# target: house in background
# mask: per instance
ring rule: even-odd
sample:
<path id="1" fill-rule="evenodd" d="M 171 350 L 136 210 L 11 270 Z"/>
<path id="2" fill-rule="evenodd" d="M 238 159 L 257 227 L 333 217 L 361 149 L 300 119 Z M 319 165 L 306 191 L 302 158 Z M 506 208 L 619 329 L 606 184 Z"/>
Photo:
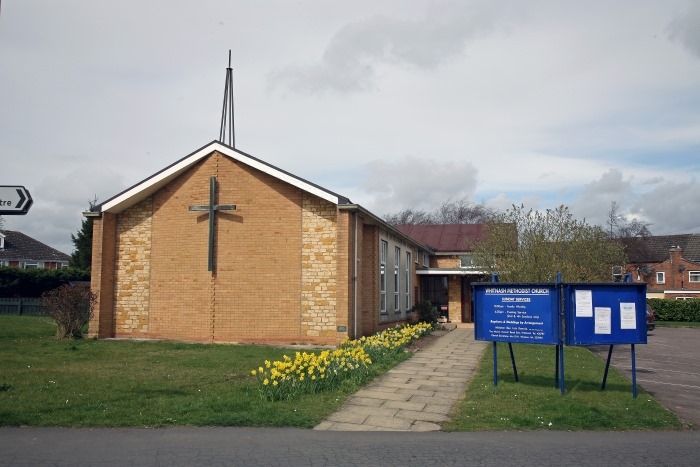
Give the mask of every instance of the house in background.
<path id="1" fill-rule="evenodd" d="M 690 299 L 700 299 L 700 234 L 683 234 L 681 235 L 651 236 L 644 238 L 628 238 L 622 239 L 629 262 L 626 266 L 626 270 L 631 273 L 634 282 L 646 282 L 648 298 Z"/>
<path id="2" fill-rule="evenodd" d="M 4 266 L 28 269 L 58 269 L 68 267 L 70 259 L 70 256 L 51 247 L 18 231 L 4 230 L 0 230 L 0 266 Z"/>
<path id="3" fill-rule="evenodd" d="M 487 273 L 477 266 L 474 262 L 472 253 L 476 244 L 484 238 L 486 231 L 486 224 L 451 224 L 419 225 L 398 225 L 396 229 L 432 249 L 432 254 L 425 254 L 421 260 L 421 268 L 416 271 L 420 281 L 421 299 L 430 301 L 448 321 L 456 323 L 465 322 L 473 323 L 473 311 L 471 305 L 471 283 L 487 280 Z"/>

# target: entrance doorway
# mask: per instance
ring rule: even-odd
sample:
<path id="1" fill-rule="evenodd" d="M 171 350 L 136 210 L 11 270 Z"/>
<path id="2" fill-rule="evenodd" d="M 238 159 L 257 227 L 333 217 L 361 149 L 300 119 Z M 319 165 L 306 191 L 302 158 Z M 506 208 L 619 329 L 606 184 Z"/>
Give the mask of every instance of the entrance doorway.
<path id="1" fill-rule="evenodd" d="M 448 276 L 423 276 L 421 282 L 421 293 L 423 301 L 430 301 L 433 306 L 435 306 L 440 317 L 449 317 L 449 311 L 448 307 L 449 303 L 448 298 Z"/>

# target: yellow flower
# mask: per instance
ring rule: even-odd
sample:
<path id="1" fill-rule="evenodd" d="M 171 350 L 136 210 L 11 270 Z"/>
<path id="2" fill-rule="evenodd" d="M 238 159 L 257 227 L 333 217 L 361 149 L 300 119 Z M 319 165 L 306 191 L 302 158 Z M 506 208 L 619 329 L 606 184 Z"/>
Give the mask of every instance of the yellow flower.
<path id="1" fill-rule="evenodd" d="M 256 376 L 257 373 L 256 370 L 252 370 L 251 373 L 252 376 Z"/>
<path id="2" fill-rule="evenodd" d="M 268 385 L 269 383 L 269 381 L 266 377 L 263 382 L 263 385 Z"/>

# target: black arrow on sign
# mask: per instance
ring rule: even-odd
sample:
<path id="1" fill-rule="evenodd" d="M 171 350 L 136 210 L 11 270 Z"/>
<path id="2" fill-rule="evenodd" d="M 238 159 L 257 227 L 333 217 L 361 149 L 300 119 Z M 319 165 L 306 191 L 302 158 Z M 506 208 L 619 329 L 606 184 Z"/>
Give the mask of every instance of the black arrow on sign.
<path id="1" fill-rule="evenodd" d="M 20 198 L 20 199 L 17 205 L 16 204 L 16 209 L 20 210 L 21 208 L 22 210 L 22 205 L 23 205 L 27 198 L 24 195 L 23 190 L 19 189 L 16 189 L 17 192 Z"/>

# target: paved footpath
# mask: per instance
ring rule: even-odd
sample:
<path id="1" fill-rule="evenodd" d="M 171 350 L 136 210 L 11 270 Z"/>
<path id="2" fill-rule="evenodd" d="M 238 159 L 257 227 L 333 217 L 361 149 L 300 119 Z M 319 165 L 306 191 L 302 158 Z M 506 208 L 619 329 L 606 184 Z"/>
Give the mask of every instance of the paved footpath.
<path id="1" fill-rule="evenodd" d="M 462 329 L 458 328 L 443 335 L 432 344 L 421 350 L 408 360 L 398 365 L 350 397 L 340 409 L 314 428 L 316 430 L 348 431 L 440 431 L 440 423 L 448 420 L 448 416 L 456 402 L 461 399 L 468 383 L 475 372 L 486 344 L 473 340 L 473 329 Z"/>

